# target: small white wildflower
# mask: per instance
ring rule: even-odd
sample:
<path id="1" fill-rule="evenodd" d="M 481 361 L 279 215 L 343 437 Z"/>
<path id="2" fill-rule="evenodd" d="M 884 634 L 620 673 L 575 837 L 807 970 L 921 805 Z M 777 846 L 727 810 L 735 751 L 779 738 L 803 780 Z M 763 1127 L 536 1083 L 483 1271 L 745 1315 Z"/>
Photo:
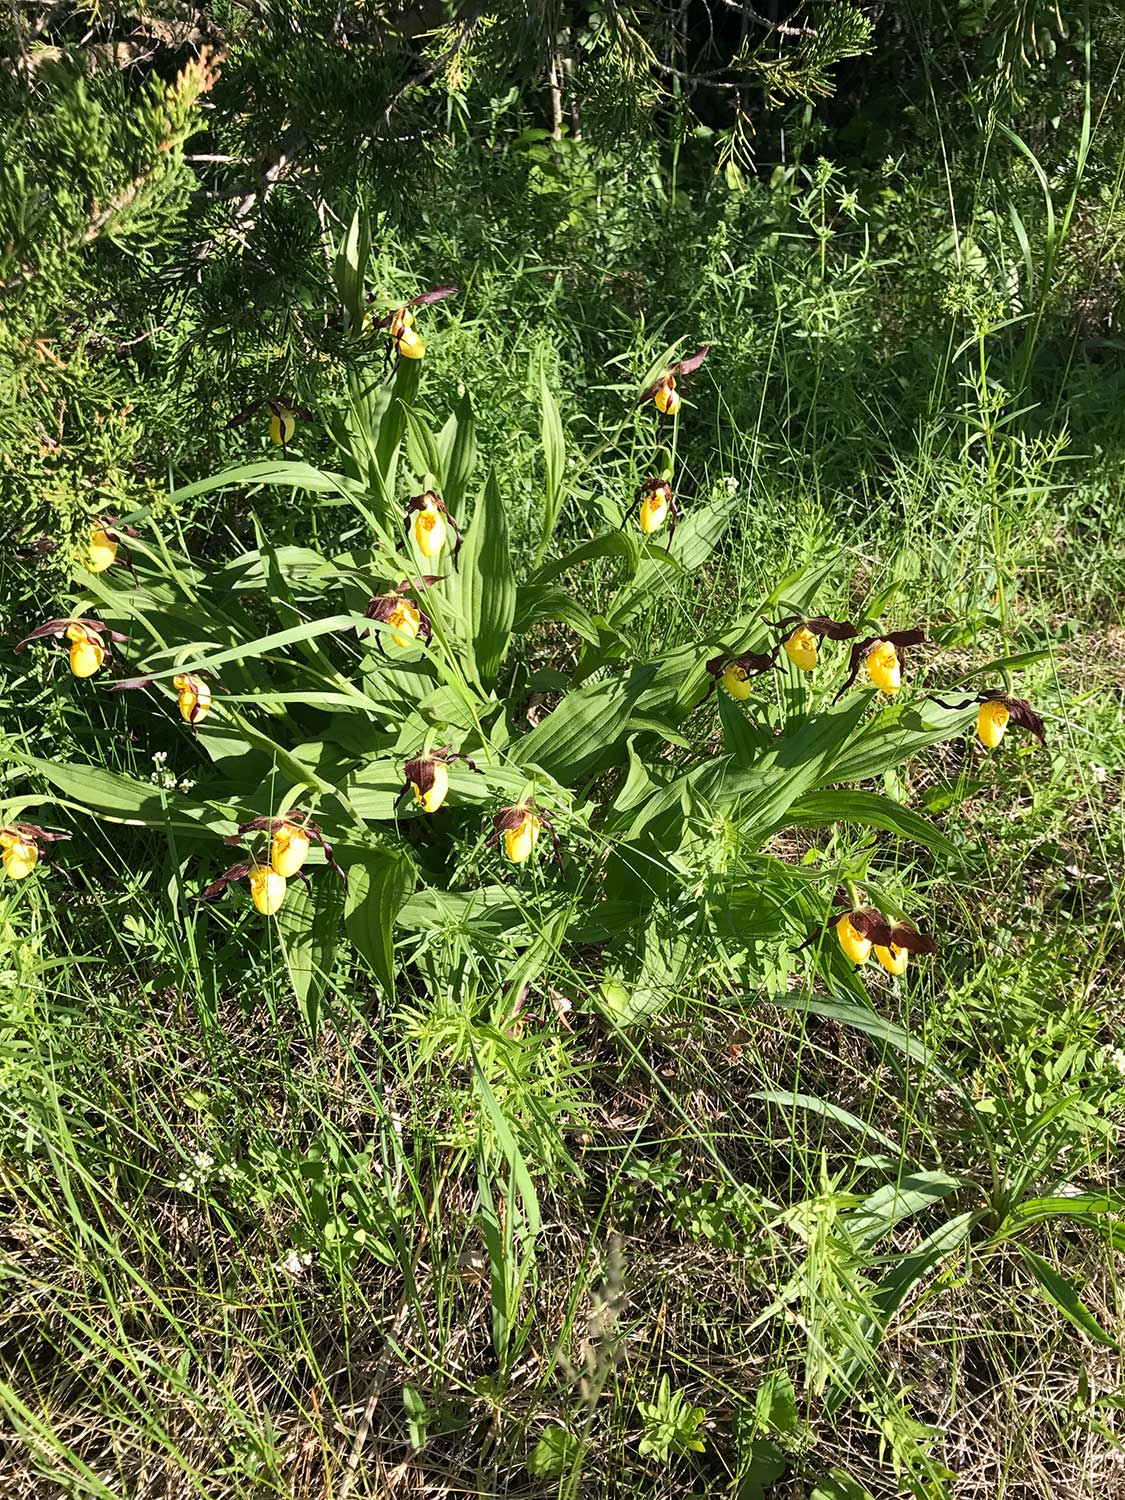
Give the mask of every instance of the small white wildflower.
<path id="1" fill-rule="evenodd" d="M 1125 1049 L 1117 1047 L 1112 1049 L 1107 1049 L 1104 1061 L 1106 1068 L 1115 1071 L 1125 1079 Z"/>
<path id="2" fill-rule="evenodd" d="M 732 497 L 738 493 L 739 489 L 739 480 L 734 476 L 725 476 L 722 481 L 727 494 Z"/>
<path id="3" fill-rule="evenodd" d="M 1096 785 L 1104 785 L 1108 778 L 1109 773 L 1107 767 L 1097 763 L 1091 763 L 1089 767 L 1091 779 Z"/>
<path id="4" fill-rule="evenodd" d="M 193 779 L 184 779 L 179 782 L 179 790 L 182 792 L 187 792 L 193 789 L 196 783 Z"/>
<path id="5" fill-rule="evenodd" d="M 290 1247 L 286 1254 L 276 1267 L 294 1280 L 300 1279 L 312 1264 L 312 1253 L 307 1251 L 301 1253 L 294 1247 Z"/>
<path id="6" fill-rule="evenodd" d="M 161 768 L 167 759 L 167 752 L 163 751 L 158 751 L 153 753 L 152 760 L 155 768 Z"/>
<path id="7" fill-rule="evenodd" d="M 213 1156 L 206 1152 L 197 1152 L 192 1154 L 191 1160 L 198 1171 L 203 1172 L 209 1171 L 215 1164 L 215 1160 Z"/>
<path id="8" fill-rule="evenodd" d="M 178 1175 L 176 1182 L 176 1186 L 182 1191 L 190 1193 L 195 1191 L 196 1187 L 196 1179 L 194 1175 L 186 1171 L 181 1171 Z"/>

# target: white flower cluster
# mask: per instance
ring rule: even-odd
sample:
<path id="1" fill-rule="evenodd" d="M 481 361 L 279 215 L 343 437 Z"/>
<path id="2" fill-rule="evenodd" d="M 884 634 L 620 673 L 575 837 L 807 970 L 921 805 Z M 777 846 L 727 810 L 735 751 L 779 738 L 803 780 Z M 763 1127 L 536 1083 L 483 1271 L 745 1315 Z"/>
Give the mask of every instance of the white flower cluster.
<path id="1" fill-rule="evenodd" d="M 313 1258 L 312 1253 L 308 1251 L 300 1252 L 294 1247 L 290 1247 L 286 1254 L 277 1265 L 277 1269 L 295 1280 L 301 1279 L 311 1267 Z"/>
<path id="2" fill-rule="evenodd" d="M 194 780 L 188 779 L 177 781 L 175 774 L 167 768 L 167 752 L 159 751 L 154 753 L 152 757 L 154 769 L 149 778 L 152 784 L 165 790 L 186 792 L 191 790 L 196 784 Z"/>
<path id="3" fill-rule="evenodd" d="M 1103 1065 L 1107 1070 L 1115 1072 L 1125 1079 L 1125 1048 L 1117 1047 L 1111 1049 L 1107 1048 L 1103 1056 Z"/>
<path id="4" fill-rule="evenodd" d="M 228 1182 L 239 1175 L 237 1167 L 230 1163 L 217 1164 L 213 1155 L 206 1151 L 197 1151 L 190 1154 L 190 1169 L 182 1170 L 178 1175 L 176 1181 L 177 1188 L 184 1192 L 195 1193 L 207 1187 L 213 1181 Z"/>

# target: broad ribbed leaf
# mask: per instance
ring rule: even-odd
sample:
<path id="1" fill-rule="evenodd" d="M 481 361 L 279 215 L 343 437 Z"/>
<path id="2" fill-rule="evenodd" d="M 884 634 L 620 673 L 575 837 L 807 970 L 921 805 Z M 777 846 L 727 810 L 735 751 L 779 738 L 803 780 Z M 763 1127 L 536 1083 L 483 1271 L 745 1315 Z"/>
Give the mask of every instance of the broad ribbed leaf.
<path id="1" fill-rule="evenodd" d="M 861 701 L 809 718 L 797 730 L 760 755 L 749 769 L 728 768 L 718 792 L 720 805 L 737 802 L 737 816 L 748 838 L 758 840 L 782 825 L 793 803 L 801 796 L 825 780 L 827 771 L 863 714 L 866 705 Z"/>
<path id="2" fill-rule="evenodd" d="M 442 456 L 437 439 L 427 421 L 408 407 L 405 412 L 407 427 L 407 460 L 412 472 L 424 483 L 427 475 L 431 476 L 440 489 L 442 481 Z"/>
<path id="3" fill-rule="evenodd" d="M 453 514 L 460 520 L 460 509 L 465 498 L 477 459 L 474 415 L 470 397 L 466 391 L 438 435 L 437 443 L 441 464 L 440 472 L 443 498 Z"/>
<path id="4" fill-rule="evenodd" d="M 832 782 L 850 782 L 868 780 L 904 763 L 919 751 L 932 744 L 963 734 L 976 715 L 976 707 L 960 710 L 948 710 L 935 703 L 924 700 L 900 705 L 890 705 L 857 732 L 816 784 L 822 786 Z M 863 699 L 869 701 L 871 694 L 863 694 Z"/>
<path id="5" fill-rule="evenodd" d="M 594 767 L 599 760 L 612 753 L 616 743 L 628 730 L 631 708 L 651 678 L 652 668 L 635 668 L 626 679 L 616 679 L 585 685 L 569 693 L 552 713 L 528 734 L 512 745 L 513 756 L 520 765 L 538 765 L 562 781 L 568 782 Z"/>
<path id="6" fill-rule="evenodd" d="M 524 634 L 539 622 L 557 621 L 569 626 L 583 639 L 596 645 L 600 638 L 597 626 L 587 610 L 570 594 L 562 588 L 539 584 L 527 584 L 519 587 L 517 591 L 513 633 Z"/>
<path id="7" fill-rule="evenodd" d="M 633 536 L 623 531 L 612 531 L 581 544 L 561 557 L 547 563 L 533 575 L 533 582 L 543 584 L 564 576 L 582 564 L 605 557 L 619 557 L 625 560 L 628 575 L 632 576 L 637 570 L 640 559 L 639 545 Z"/>
<path id="8" fill-rule="evenodd" d="M 504 503 L 493 470 L 487 481 L 461 553 L 455 587 L 450 579 L 449 596 L 459 600 L 461 615 L 470 640 L 478 678 L 485 688 L 493 682 L 510 640 L 516 605 L 516 586 Z"/>
<path id="9" fill-rule="evenodd" d="M 197 836 L 209 831 L 223 838 L 237 828 L 236 819 L 176 792 L 160 790 L 151 783 L 97 767 L 42 760 L 27 755 L 12 758 L 44 777 L 66 797 L 90 809 L 92 814 L 107 821 L 132 824 Z"/>
<path id="10" fill-rule="evenodd" d="M 407 855 L 388 849 L 371 849 L 349 856 L 346 861 L 349 882 L 344 915 L 346 934 L 357 949 L 368 961 L 387 999 L 393 999 L 395 986 L 393 928 L 398 913 L 415 889 L 417 870 Z"/>
<path id="11" fill-rule="evenodd" d="M 315 1036 L 319 1028 L 319 1010 L 336 955 L 341 888 L 334 873 L 324 867 L 315 871 L 309 890 L 297 879 L 290 881 L 284 902 L 276 918 L 278 933 L 296 999 L 305 1017 L 310 1034 Z"/>
<path id="12" fill-rule="evenodd" d="M 236 466 L 173 491 L 168 498 L 170 504 L 175 504 L 215 490 L 236 486 L 242 488 L 254 486 L 273 485 L 305 490 L 315 493 L 335 492 L 350 500 L 347 482 L 343 476 L 324 472 L 305 462 L 294 460 L 271 459 Z"/>
<path id="13" fill-rule="evenodd" d="M 1096 1343 L 1117 1351 L 1121 1348 L 1119 1342 L 1107 1332 L 1084 1302 L 1072 1282 L 1047 1261 L 1023 1245 L 1018 1245 L 1019 1252 L 1048 1300 L 1072 1323 Z"/>
<path id="14" fill-rule="evenodd" d="M 542 409 L 542 441 L 545 469 L 545 507 L 539 557 L 543 556 L 552 536 L 563 498 L 562 485 L 565 457 L 564 435 L 559 411 L 549 384 L 545 369 L 540 369 L 540 389 Z"/>
<path id="15" fill-rule="evenodd" d="M 932 822 L 889 798 L 873 793 L 843 789 L 815 791 L 803 794 L 789 808 L 780 826 L 827 827 L 839 822 L 852 823 L 887 831 L 922 844 L 946 855 L 956 855 L 956 848 Z"/>

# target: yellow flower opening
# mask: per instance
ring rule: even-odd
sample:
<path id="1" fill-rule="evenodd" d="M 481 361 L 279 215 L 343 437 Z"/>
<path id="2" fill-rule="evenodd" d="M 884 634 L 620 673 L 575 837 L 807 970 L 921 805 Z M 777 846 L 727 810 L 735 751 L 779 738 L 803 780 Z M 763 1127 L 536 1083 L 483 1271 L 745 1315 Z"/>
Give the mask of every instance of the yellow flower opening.
<path id="1" fill-rule="evenodd" d="M 441 514 L 433 502 L 427 499 L 423 507 L 417 512 L 413 525 L 414 540 L 419 552 L 427 559 L 437 558 L 445 544 L 447 528 Z"/>
<path id="2" fill-rule="evenodd" d="M 96 524 L 91 528 L 89 540 L 83 562 L 89 572 L 96 574 L 106 571 L 116 560 L 119 545 L 106 531 L 102 526 Z"/>
<path id="3" fill-rule="evenodd" d="M 296 417 L 293 409 L 277 404 L 271 408 L 269 430 L 271 439 L 275 445 L 284 446 L 292 440 L 295 430 Z"/>
<path id="4" fill-rule="evenodd" d="M 680 408 L 681 398 L 677 390 L 674 376 L 670 375 L 657 386 L 653 396 L 654 403 L 659 411 L 665 416 L 674 417 Z"/>
<path id="5" fill-rule="evenodd" d="M 212 702 L 212 694 L 208 685 L 198 678 L 190 674 L 179 674 L 173 678 L 173 684 L 178 694 L 178 707 L 182 718 L 189 724 L 198 724 L 210 710 Z"/>
<path id="6" fill-rule="evenodd" d="M 274 831 L 271 842 L 271 868 L 276 875 L 286 879 L 293 876 L 301 869 L 308 855 L 310 842 L 304 831 L 298 827 L 287 823 Z"/>
<path id="7" fill-rule="evenodd" d="M 86 630 L 83 626 L 72 624 L 66 629 L 66 637 L 71 643 L 69 654 L 70 671 L 78 678 L 87 678 L 95 674 L 103 664 L 106 654 L 105 648 L 93 633 Z"/>
<path id="8" fill-rule="evenodd" d="M 387 617 L 386 623 L 391 629 L 391 638 L 394 645 L 401 649 L 406 649 L 417 638 L 421 625 L 421 613 L 409 600 L 403 599 L 396 604 Z"/>
<path id="9" fill-rule="evenodd" d="M 856 930 L 852 923 L 850 913 L 844 913 L 835 924 L 835 930 L 842 950 L 847 958 L 857 966 L 866 962 L 872 950 L 872 941 Z"/>
<path id="10" fill-rule="evenodd" d="M 3 873 L 11 880 L 20 880 L 28 876 L 34 869 L 39 859 L 39 849 L 33 841 L 23 839 L 16 833 L 5 831 L 0 833 L 0 847 L 3 851 L 2 856 Z"/>
<path id="11" fill-rule="evenodd" d="M 643 500 L 640 509 L 639 522 L 642 533 L 648 535 L 654 533 L 663 525 L 669 510 L 670 496 L 666 487 L 662 487 L 647 494 Z"/>
<path id="12" fill-rule="evenodd" d="M 733 662 L 723 673 L 722 678 L 723 686 L 732 697 L 739 701 L 744 701 L 749 698 L 752 689 L 750 676 L 746 669 Z"/>
<path id="13" fill-rule="evenodd" d="M 1010 711 L 1003 703 L 989 701 L 981 704 L 978 712 L 976 731 L 981 742 L 989 749 L 996 749 L 1004 737 L 1010 717 Z"/>
<path id="14" fill-rule="evenodd" d="M 892 643 L 885 641 L 876 641 L 866 656 L 866 669 L 871 680 L 877 688 L 886 693 L 893 694 L 897 693 L 901 686 L 901 668 L 897 651 Z"/>
<path id="15" fill-rule="evenodd" d="M 801 626 L 794 631 L 783 644 L 783 650 L 790 661 L 801 671 L 812 671 L 818 664 L 818 645 L 816 637 L 806 626 Z"/>
<path id="16" fill-rule="evenodd" d="M 541 826 L 540 820 L 534 813 L 527 812 L 521 822 L 513 828 L 505 830 L 504 835 L 505 852 L 509 861 L 517 864 L 526 861 L 534 848 L 540 836 Z"/>
<path id="17" fill-rule="evenodd" d="M 447 767 L 439 761 L 432 761 L 432 777 L 431 786 L 423 793 L 416 782 L 411 783 L 416 801 L 420 804 L 426 813 L 431 814 L 438 810 L 446 798 L 449 788 L 449 775 Z"/>
<path id="18" fill-rule="evenodd" d="M 285 877 L 272 868 L 259 867 L 252 870 L 249 876 L 251 899 L 256 909 L 264 916 L 274 915 L 284 902 L 287 885 Z"/>
<path id="19" fill-rule="evenodd" d="M 909 958 L 909 951 L 892 943 L 888 946 L 874 945 L 874 953 L 879 963 L 885 970 L 893 975 L 902 975 L 906 970 Z"/>
<path id="20" fill-rule="evenodd" d="M 400 309 L 391 326 L 391 339 L 398 353 L 404 357 L 414 359 L 422 359 L 425 354 L 425 342 L 413 327 L 414 319 L 413 313 L 409 307 Z"/>

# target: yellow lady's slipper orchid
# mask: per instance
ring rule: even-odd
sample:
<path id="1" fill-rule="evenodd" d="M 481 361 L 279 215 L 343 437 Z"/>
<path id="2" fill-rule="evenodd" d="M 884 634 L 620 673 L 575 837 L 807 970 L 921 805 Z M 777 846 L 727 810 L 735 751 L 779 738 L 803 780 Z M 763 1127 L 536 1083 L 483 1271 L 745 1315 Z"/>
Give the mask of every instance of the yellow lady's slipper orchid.
<path id="1" fill-rule="evenodd" d="M 668 375 L 663 381 L 658 384 L 653 393 L 653 401 L 657 408 L 664 416 L 673 417 L 678 413 L 681 405 L 682 399 L 676 388 L 676 383 L 674 375 Z"/>
<path id="2" fill-rule="evenodd" d="M 2 864 L 5 875 L 11 880 L 22 880 L 33 871 L 39 860 L 39 850 L 37 845 L 32 839 L 21 837 L 18 831 L 5 830 L 0 832 L 0 849 L 2 849 Z"/>
<path id="3" fill-rule="evenodd" d="M 732 662 L 723 672 L 721 681 L 724 687 L 733 698 L 739 701 L 744 701 L 748 699 L 752 690 L 750 673 L 736 662 Z"/>
<path id="4" fill-rule="evenodd" d="M 189 724 L 197 724 L 206 716 L 212 705 L 212 693 L 208 684 L 192 674 L 177 674 L 172 681 L 178 695 L 178 707 L 182 718 Z"/>
<path id="5" fill-rule="evenodd" d="M 419 781 L 411 780 L 411 784 L 415 798 L 426 813 L 431 814 L 437 811 L 445 800 L 449 789 L 449 774 L 446 765 L 440 761 L 429 761 L 431 768 L 430 773 L 421 775 Z"/>
<path id="6" fill-rule="evenodd" d="M 906 971 L 909 958 L 909 951 L 892 942 L 887 946 L 876 944 L 873 951 L 879 963 L 885 970 L 893 975 L 900 976 Z"/>
<path id="7" fill-rule="evenodd" d="M 995 700 L 990 700 L 981 704 L 978 712 L 976 730 L 979 739 L 989 749 L 997 748 L 1004 737 L 1011 714 L 1005 703 Z"/>
<path id="8" fill-rule="evenodd" d="M 812 671 L 817 665 L 819 648 L 817 638 L 807 626 L 802 625 L 791 634 L 783 643 L 783 650 L 790 661 L 801 671 Z"/>
<path id="9" fill-rule="evenodd" d="M 414 316 L 409 306 L 399 309 L 391 324 L 390 336 L 395 349 L 403 357 L 420 360 L 425 354 L 425 342 L 414 327 Z"/>
<path id="10" fill-rule="evenodd" d="M 521 863 L 527 860 L 539 839 L 541 830 L 540 818 L 528 810 L 524 814 L 520 822 L 513 827 L 504 830 L 504 843 L 506 856 L 511 863 Z"/>
<path id="11" fill-rule="evenodd" d="M 413 537 L 419 552 L 427 559 L 434 559 L 439 555 L 446 541 L 446 526 L 441 513 L 432 496 L 426 495 L 416 514 L 413 523 Z"/>
<path id="12" fill-rule="evenodd" d="M 867 961 L 872 949 L 872 941 L 853 926 L 850 913 L 845 913 L 835 922 L 835 928 L 841 948 L 847 958 L 856 965 L 861 965 Z"/>
<path id="13" fill-rule="evenodd" d="M 893 643 L 885 640 L 877 640 L 871 647 L 866 656 L 866 669 L 871 680 L 877 688 L 888 694 L 896 694 L 901 688 L 901 667 L 898 653 Z"/>
<path id="14" fill-rule="evenodd" d="M 83 564 L 88 571 L 95 574 L 103 573 L 115 562 L 118 552 L 118 541 L 109 534 L 101 524 L 96 523 L 92 525 Z"/>
<path id="15" fill-rule="evenodd" d="M 295 875 L 302 867 L 307 857 L 311 843 L 303 828 L 288 823 L 284 823 L 274 831 L 271 841 L 271 867 L 276 874 L 287 879 Z"/>
<path id="16" fill-rule="evenodd" d="M 251 897 L 254 906 L 262 915 L 269 916 L 274 915 L 284 902 L 287 886 L 286 878 L 272 868 L 259 866 L 251 870 L 249 877 Z"/>
<path id="17" fill-rule="evenodd" d="M 647 493 L 642 501 L 639 516 L 639 525 L 643 534 L 650 535 L 659 530 L 666 520 L 671 502 L 671 486 L 663 482 Z"/>
<path id="18" fill-rule="evenodd" d="M 296 419 L 296 410 L 278 401 L 272 401 L 268 403 L 270 413 L 269 424 L 270 438 L 275 445 L 285 447 L 292 439 L 295 431 Z"/>
<path id="19" fill-rule="evenodd" d="M 69 654 L 70 669 L 77 678 L 87 678 L 93 675 L 101 668 L 107 652 L 96 634 L 77 624 L 70 624 L 65 632 L 67 638 L 71 643 Z"/>
<path id="20" fill-rule="evenodd" d="M 421 612 L 409 599 L 401 598 L 389 612 L 385 622 L 391 629 L 391 639 L 396 648 L 405 649 L 418 637 L 422 620 Z"/>

